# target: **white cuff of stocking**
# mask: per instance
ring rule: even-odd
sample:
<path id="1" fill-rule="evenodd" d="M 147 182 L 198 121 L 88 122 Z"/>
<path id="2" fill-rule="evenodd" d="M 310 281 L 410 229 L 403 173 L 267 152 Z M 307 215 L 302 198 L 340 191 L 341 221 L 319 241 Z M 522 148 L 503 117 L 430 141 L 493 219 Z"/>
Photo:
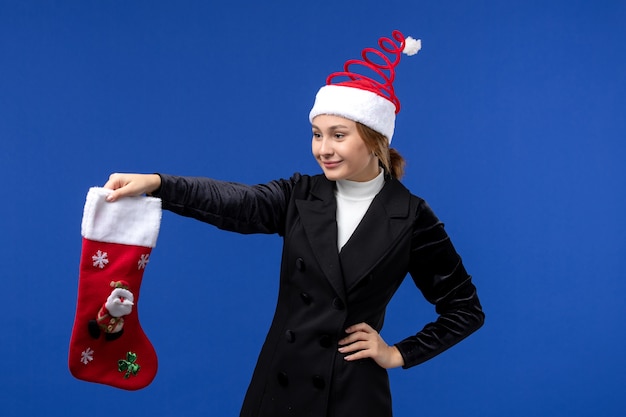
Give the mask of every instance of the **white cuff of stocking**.
<path id="1" fill-rule="evenodd" d="M 113 191 L 99 187 L 91 187 L 87 195 L 82 221 L 81 232 L 82 236 L 90 240 L 104 242 L 155 248 L 161 220 L 161 202 L 159 198 L 143 196 L 122 198 L 114 202 L 106 202 L 105 198 Z"/>

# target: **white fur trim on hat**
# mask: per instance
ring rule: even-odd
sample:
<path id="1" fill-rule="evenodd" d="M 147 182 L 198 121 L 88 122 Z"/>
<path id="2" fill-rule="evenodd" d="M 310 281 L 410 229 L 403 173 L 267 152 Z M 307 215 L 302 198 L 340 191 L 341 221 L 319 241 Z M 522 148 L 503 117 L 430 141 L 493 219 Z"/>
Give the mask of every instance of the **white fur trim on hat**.
<path id="1" fill-rule="evenodd" d="M 106 202 L 105 198 L 113 191 L 100 187 L 91 187 L 87 195 L 82 221 L 81 230 L 82 236 L 90 240 L 113 243 L 149 247 L 155 247 L 160 227 L 161 217 L 161 200 L 153 197 L 126 197 L 113 202 Z"/>
<path id="2" fill-rule="evenodd" d="M 311 123 L 317 115 L 326 114 L 340 116 L 361 123 L 386 136 L 390 144 L 394 133 L 395 123 L 395 105 L 390 101 L 371 91 L 346 86 L 336 85 L 325 85 L 317 93 L 314 105 L 310 112 L 309 119 Z"/>

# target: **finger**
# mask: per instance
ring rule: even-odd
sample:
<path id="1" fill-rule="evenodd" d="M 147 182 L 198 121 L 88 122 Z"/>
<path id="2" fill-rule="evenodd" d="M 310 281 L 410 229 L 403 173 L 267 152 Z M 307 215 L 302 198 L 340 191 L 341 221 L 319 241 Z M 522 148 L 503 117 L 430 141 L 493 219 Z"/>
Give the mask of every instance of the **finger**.
<path id="1" fill-rule="evenodd" d="M 125 187 L 133 181 L 129 178 L 122 177 L 122 174 L 112 174 L 109 178 L 109 180 L 104 184 L 103 188 L 111 190 L 117 190 Z M 119 195 L 116 197 L 119 198 Z M 115 193 L 118 194 L 120 193 Z"/>
<path id="2" fill-rule="evenodd" d="M 361 340 L 367 340 L 371 338 L 371 334 L 361 331 L 355 331 L 339 341 L 338 344 L 341 345 L 347 345 L 355 342 Z"/>
<path id="3" fill-rule="evenodd" d="M 339 352 L 344 353 L 350 353 L 362 350 L 365 350 L 370 348 L 370 343 L 367 341 L 360 341 L 352 343 L 346 346 L 343 346 L 338 349 Z"/>
<path id="4" fill-rule="evenodd" d="M 375 330 L 365 322 L 362 322 L 351 326 L 346 329 L 346 333 L 351 333 L 355 332 L 360 331 L 367 333 L 375 332 Z"/>
<path id="5" fill-rule="evenodd" d="M 113 190 L 122 187 L 123 185 L 120 180 L 120 174 L 116 173 L 114 173 L 109 176 L 109 178 L 105 184 L 104 184 L 103 188 L 111 189 Z"/>
<path id="6" fill-rule="evenodd" d="M 108 196 L 107 194 L 106 201 L 109 202 L 114 202 L 118 200 L 121 196 L 120 197 L 120 192 L 116 190 L 116 191 L 111 192 Z"/>
<path id="7" fill-rule="evenodd" d="M 128 183 L 116 189 L 108 195 L 106 199 L 108 202 L 112 202 L 116 201 L 121 198 L 131 196 L 136 196 L 142 194 L 141 187 L 134 182 L 130 180 Z"/>
<path id="8" fill-rule="evenodd" d="M 349 361 L 353 361 L 362 359 L 371 358 L 372 356 L 369 350 L 361 350 L 357 352 L 349 355 L 344 356 L 344 360 Z"/>

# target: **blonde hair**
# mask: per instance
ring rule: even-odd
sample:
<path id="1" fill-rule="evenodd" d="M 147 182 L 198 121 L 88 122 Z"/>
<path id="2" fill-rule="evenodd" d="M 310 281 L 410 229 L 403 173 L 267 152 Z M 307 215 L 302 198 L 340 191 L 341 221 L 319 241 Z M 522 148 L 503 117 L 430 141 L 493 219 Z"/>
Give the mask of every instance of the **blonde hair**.
<path id="1" fill-rule="evenodd" d="M 363 124 L 356 121 L 357 130 L 367 147 L 376 155 L 385 171 L 393 177 L 400 180 L 404 174 L 404 169 L 406 164 L 405 160 L 397 150 L 389 147 L 389 143 L 387 137 Z"/>

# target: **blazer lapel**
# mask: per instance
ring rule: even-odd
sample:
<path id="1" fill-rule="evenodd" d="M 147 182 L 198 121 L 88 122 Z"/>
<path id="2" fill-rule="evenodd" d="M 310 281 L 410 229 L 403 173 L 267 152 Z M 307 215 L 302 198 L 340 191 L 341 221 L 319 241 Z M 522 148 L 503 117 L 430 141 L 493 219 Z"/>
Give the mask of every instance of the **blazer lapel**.
<path id="1" fill-rule="evenodd" d="M 312 248 L 313 253 L 327 278 L 339 297 L 346 302 L 346 292 L 342 274 L 337 245 L 336 202 L 334 195 L 334 183 L 321 177 L 313 185 L 310 192 L 312 199 L 295 201 L 307 239 Z"/>
<path id="2" fill-rule="evenodd" d="M 366 213 L 349 240 L 343 247 L 340 253 L 340 257 L 345 285 L 348 291 L 356 285 L 393 247 L 394 242 L 405 233 L 410 225 L 405 221 L 409 214 L 410 202 L 410 193 L 400 182 L 394 179 L 390 179 L 374 199 Z"/>

